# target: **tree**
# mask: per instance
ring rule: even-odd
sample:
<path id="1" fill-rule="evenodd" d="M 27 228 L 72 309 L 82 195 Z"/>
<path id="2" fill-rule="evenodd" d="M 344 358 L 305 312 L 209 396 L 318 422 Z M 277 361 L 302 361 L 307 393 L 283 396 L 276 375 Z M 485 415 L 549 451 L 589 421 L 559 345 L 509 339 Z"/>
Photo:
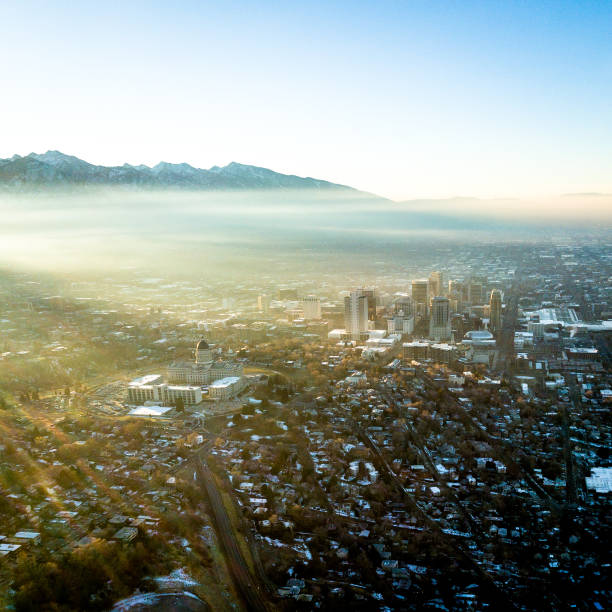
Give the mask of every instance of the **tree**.
<path id="1" fill-rule="evenodd" d="M 550 460 L 543 463 L 542 469 L 542 473 L 544 477 L 550 480 L 555 480 L 562 475 L 563 471 L 561 464 L 558 461 Z"/>
<path id="2" fill-rule="evenodd" d="M 178 412 L 183 412 L 185 407 L 184 399 L 183 398 L 179 396 L 176 400 L 175 405 L 177 413 Z"/>
<path id="3" fill-rule="evenodd" d="M 162 543 L 160 539 L 141 535 L 141 539 L 131 547 L 119 549 L 114 543 L 99 541 L 72 551 L 49 556 L 48 552 L 35 553 L 34 557 L 23 555 L 19 557 L 14 571 L 15 609 L 19 611 L 95 610 L 109 609 L 113 601 L 128 594 L 137 587 L 141 587 L 144 576 L 165 571 L 168 567 L 167 559 L 162 559 Z"/>

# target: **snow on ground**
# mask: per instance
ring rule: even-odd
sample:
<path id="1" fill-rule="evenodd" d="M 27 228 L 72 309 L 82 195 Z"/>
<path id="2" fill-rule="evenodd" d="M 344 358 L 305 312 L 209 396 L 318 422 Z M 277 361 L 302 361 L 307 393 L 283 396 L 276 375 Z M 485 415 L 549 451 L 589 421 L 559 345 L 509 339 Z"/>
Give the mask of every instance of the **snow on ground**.
<path id="1" fill-rule="evenodd" d="M 152 605 L 158 602 L 158 597 L 157 593 L 141 593 L 119 601 L 112 610 L 112 612 L 125 612 L 138 605 Z"/>
<path id="2" fill-rule="evenodd" d="M 295 546 L 291 547 L 302 556 L 308 560 L 312 560 L 312 554 L 306 544 L 301 544 L 303 545 Z"/>
<path id="3" fill-rule="evenodd" d="M 286 545 L 282 542 L 278 540 L 265 536 L 264 536 L 260 538 L 270 545 L 276 547 L 285 547 Z"/>
<path id="4" fill-rule="evenodd" d="M 161 588 L 169 584 L 175 585 L 178 584 L 184 587 L 197 586 L 199 583 L 195 581 L 191 577 L 183 568 L 180 568 L 175 570 L 166 576 L 157 577 L 154 579 Z"/>
<path id="5" fill-rule="evenodd" d="M 301 555 L 303 557 L 309 560 L 312 560 L 312 555 L 309 549 L 305 543 L 295 546 L 290 546 L 276 539 L 271 538 L 267 536 L 258 536 L 258 538 L 264 541 L 269 545 L 273 547 L 280 548 L 291 548 Z"/>
<path id="6" fill-rule="evenodd" d="M 209 607 L 199 598 L 194 594 L 188 591 L 173 593 L 140 593 L 117 602 L 111 612 L 143 612 L 147 610 L 209 610 Z"/>

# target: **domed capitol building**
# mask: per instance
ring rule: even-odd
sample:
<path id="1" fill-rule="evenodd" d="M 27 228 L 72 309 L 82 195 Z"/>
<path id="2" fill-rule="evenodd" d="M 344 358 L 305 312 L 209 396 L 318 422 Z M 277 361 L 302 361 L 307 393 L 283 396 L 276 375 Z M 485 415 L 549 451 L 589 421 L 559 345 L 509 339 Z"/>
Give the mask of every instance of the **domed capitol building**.
<path id="1" fill-rule="evenodd" d="M 214 359 L 212 350 L 205 339 L 202 339 L 197 342 L 195 350 L 195 362 L 174 362 L 169 365 L 167 369 L 167 378 L 170 383 L 196 385 L 201 386 L 210 384 L 218 380 L 230 377 L 241 377 L 243 373 L 243 366 L 237 363 L 223 361 Z"/>

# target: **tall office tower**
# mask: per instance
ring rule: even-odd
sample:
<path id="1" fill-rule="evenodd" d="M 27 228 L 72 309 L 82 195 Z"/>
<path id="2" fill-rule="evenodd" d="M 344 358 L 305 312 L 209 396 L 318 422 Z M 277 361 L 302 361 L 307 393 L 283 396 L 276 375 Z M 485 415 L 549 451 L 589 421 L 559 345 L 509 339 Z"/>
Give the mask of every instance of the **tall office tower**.
<path id="1" fill-rule="evenodd" d="M 364 294 L 363 290 L 355 290 L 350 292 L 350 295 L 344 298 L 345 314 L 345 330 L 353 340 L 359 340 L 362 334 L 365 334 L 368 330 L 368 296 Z"/>
<path id="2" fill-rule="evenodd" d="M 470 277 L 468 284 L 468 301 L 473 305 L 483 304 L 486 299 L 486 293 L 485 293 L 487 282 L 487 276 L 477 275 Z"/>
<path id="3" fill-rule="evenodd" d="M 258 310 L 262 313 L 267 314 L 269 310 L 270 304 L 270 299 L 268 295 L 263 294 L 258 296 L 257 302 Z"/>
<path id="4" fill-rule="evenodd" d="M 490 332 L 497 333 L 501 330 L 502 300 L 501 292 L 497 289 L 491 290 L 489 303 L 490 307 Z"/>
<path id="5" fill-rule="evenodd" d="M 309 295 L 302 298 L 301 303 L 302 308 L 305 320 L 317 320 L 321 319 L 321 308 L 320 301 L 319 297 L 313 295 Z"/>
<path id="6" fill-rule="evenodd" d="M 463 308 L 464 296 L 463 297 L 464 283 L 461 281 L 456 280 L 448 281 L 448 296 L 451 300 L 451 310 L 455 312 L 462 312 Z"/>
<path id="7" fill-rule="evenodd" d="M 473 280 L 471 280 L 469 284 L 469 300 L 470 304 L 475 305 L 482 304 L 483 301 L 482 296 L 483 292 L 483 288 L 481 284 Z"/>
<path id="8" fill-rule="evenodd" d="M 441 271 L 433 271 L 429 277 L 429 289 L 431 297 L 436 296 L 441 296 L 445 295 L 444 277 L 444 273 Z"/>
<path id="9" fill-rule="evenodd" d="M 428 279 L 414 279 L 412 282 L 412 298 L 416 314 L 423 316 L 427 315 L 429 311 L 429 283 Z"/>
<path id="10" fill-rule="evenodd" d="M 432 308 L 430 322 L 430 338 L 437 341 L 445 341 L 450 340 L 451 336 L 450 313 L 450 306 L 448 298 L 438 296 L 433 298 L 432 303 Z"/>
<path id="11" fill-rule="evenodd" d="M 456 314 L 451 317 L 451 329 L 454 336 L 455 343 L 458 343 L 462 340 L 465 333 L 464 317 L 460 314 Z"/>
<path id="12" fill-rule="evenodd" d="M 376 320 L 377 311 L 376 304 L 376 295 L 374 289 L 364 289 L 366 288 L 360 290 L 362 295 L 366 296 L 368 303 L 368 320 L 372 321 Z"/>

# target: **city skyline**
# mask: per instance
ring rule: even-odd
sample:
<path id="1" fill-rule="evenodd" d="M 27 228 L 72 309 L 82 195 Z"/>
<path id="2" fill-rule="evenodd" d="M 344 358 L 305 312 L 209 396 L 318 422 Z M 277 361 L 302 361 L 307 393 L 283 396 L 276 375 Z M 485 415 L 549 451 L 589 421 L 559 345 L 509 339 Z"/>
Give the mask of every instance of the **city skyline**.
<path id="1" fill-rule="evenodd" d="M 0 607 L 17 610 L 122 610 L 186 602 L 195 610 L 262 610 L 340 607 L 379 611 L 412 609 L 487 610 L 502 601 L 518 610 L 611 608 L 606 569 L 609 552 L 611 481 L 612 324 L 610 243 L 592 238 L 564 243 L 438 242 L 402 251 L 385 244 L 384 254 L 339 262 L 326 250 L 302 250 L 293 262 L 277 249 L 266 270 L 237 283 L 225 274 L 215 278 L 207 258 L 193 276 L 181 268 L 90 270 L 86 276 L 0 268 L 0 326 L 3 331 L 0 376 L 2 522 Z M 324 267 L 311 267 L 317 255 Z"/>
<path id="2" fill-rule="evenodd" d="M 612 1 L 395 0 L 292 3 L 273 0 L 22 1 L 0 3 L 0 44 L 3 84 L 0 109 L 0 609 L 18 612 L 187 610 L 202 612 L 473 610 L 612 610 L 609 543 L 612 533 Z"/>

